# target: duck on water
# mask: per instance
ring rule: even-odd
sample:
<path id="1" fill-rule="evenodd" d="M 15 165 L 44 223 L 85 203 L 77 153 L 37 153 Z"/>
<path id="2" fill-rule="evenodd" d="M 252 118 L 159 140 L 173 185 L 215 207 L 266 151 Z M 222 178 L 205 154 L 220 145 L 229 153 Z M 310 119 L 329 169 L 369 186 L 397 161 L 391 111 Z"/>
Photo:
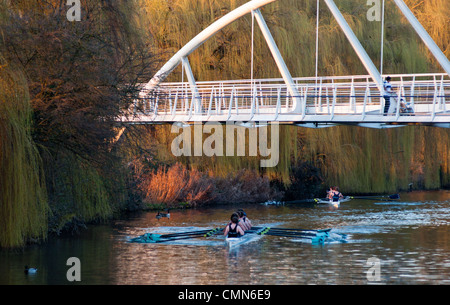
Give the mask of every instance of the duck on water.
<path id="1" fill-rule="evenodd" d="M 169 210 L 168 208 L 167 213 L 162 213 L 158 211 L 157 215 L 156 216 L 156 217 L 158 220 L 164 217 L 166 218 L 170 218 L 170 208 Z"/>
<path id="2" fill-rule="evenodd" d="M 24 273 L 28 275 L 29 274 L 35 274 L 37 273 L 37 269 L 35 268 L 30 268 L 27 266 L 25 266 L 25 268 Z"/>

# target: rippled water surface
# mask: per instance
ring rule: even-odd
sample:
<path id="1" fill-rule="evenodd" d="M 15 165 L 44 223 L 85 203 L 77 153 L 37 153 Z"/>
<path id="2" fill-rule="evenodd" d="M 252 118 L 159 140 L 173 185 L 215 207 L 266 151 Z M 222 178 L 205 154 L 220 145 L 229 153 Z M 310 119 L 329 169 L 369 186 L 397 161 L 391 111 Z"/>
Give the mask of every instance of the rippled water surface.
<path id="1" fill-rule="evenodd" d="M 165 244 L 147 244 L 129 243 L 130 239 L 147 232 L 170 233 L 224 226 L 230 215 L 238 206 L 226 206 L 204 209 L 171 211 L 171 217 L 157 220 L 154 212 L 143 213 L 126 219 L 117 221 L 112 225 L 92 226 L 80 236 L 52 239 L 44 245 L 30 247 L 22 251 L 0 251 L 0 284 L 68 284 L 66 274 L 69 268 L 66 264 L 68 257 L 79 257 L 81 264 L 81 283 L 86 284 L 368 284 L 450 284 L 450 191 L 434 192 L 417 192 L 401 194 L 401 201 L 391 201 L 353 200 L 343 204 L 337 209 L 324 205 L 249 205 L 243 206 L 255 225 L 313 229 L 332 228 L 332 236 L 348 235 L 345 243 L 336 238 L 322 245 L 313 245 L 309 240 L 275 236 L 263 236 L 230 250 L 226 247 L 222 236 L 184 240 Z M 370 258 L 380 259 L 380 281 L 368 281 L 367 276 L 370 266 L 366 264 Z M 32 276 L 24 274 L 23 269 L 26 264 L 38 267 L 38 273 Z"/>

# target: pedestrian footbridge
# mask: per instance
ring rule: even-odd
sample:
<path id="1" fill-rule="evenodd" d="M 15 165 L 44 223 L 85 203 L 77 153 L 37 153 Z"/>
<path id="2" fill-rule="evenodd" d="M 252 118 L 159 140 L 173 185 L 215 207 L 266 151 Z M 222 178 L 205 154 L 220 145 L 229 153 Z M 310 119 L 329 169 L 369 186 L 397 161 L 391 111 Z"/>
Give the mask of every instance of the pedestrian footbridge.
<path id="1" fill-rule="evenodd" d="M 294 78 L 295 87 L 300 95 L 292 96 L 282 79 L 272 79 L 206 82 L 198 82 L 195 96 L 187 83 L 162 83 L 148 98 L 138 99 L 130 110 L 129 121 L 135 123 L 207 122 L 212 121 L 224 122 L 229 121 L 249 122 L 274 121 L 287 124 L 296 124 L 307 127 L 325 127 L 340 124 L 351 124 L 369 127 L 391 127 L 409 124 L 420 124 L 449 127 L 450 119 L 450 80 L 447 74 L 419 74 L 415 75 L 391 75 L 395 96 L 391 97 L 389 113 L 385 116 L 384 111 L 385 99 L 381 96 L 376 84 L 371 80 L 370 76 L 351 76 L 308 78 Z"/>

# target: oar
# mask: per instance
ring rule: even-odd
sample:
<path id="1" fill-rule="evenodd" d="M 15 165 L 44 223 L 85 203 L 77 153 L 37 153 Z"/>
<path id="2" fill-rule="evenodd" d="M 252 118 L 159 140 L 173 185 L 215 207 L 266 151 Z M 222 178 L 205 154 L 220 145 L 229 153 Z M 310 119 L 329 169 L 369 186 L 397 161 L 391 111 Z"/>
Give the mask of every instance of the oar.
<path id="1" fill-rule="evenodd" d="M 391 194 L 393 195 L 370 196 L 350 196 L 351 199 L 359 199 L 374 200 L 391 201 L 395 200 L 399 200 L 400 198 L 399 194 Z M 382 199 L 384 198 L 390 198 L 388 199 Z"/>
<path id="2" fill-rule="evenodd" d="M 264 234 L 272 236 L 289 237 L 293 237 L 311 239 L 312 243 L 315 244 L 324 243 L 325 239 L 329 236 L 327 232 L 307 233 L 301 233 L 295 234 L 293 233 L 289 234 L 278 232 L 271 232 L 270 230 Z"/>
<path id="3" fill-rule="evenodd" d="M 217 229 L 212 229 L 214 230 L 205 230 L 191 231 L 175 233 L 166 234 L 160 235 L 163 237 L 172 237 L 181 236 L 198 235 L 203 235 Z"/>
<path id="4" fill-rule="evenodd" d="M 256 232 L 260 235 L 265 235 L 263 234 L 270 235 L 278 236 L 293 237 L 303 237 L 312 236 L 314 237 L 319 235 L 323 235 L 328 236 L 331 229 L 319 230 L 306 230 L 292 229 L 276 228 L 272 228 L 268 227 Z"/>
<path id="5" fill-rule="evenodd" d="M 320 201 L 327 201 L 327 202 L 331 200 L 328 198 L 314 198 L 314 200 L 313 198 L 314 202 L 316 202 L 316 203 Z"/>
<path id="6" fill-rule="evenodd" d="M 289 231 L 308 232 L 328 232 L 332 229 L 306 229 L 288 228 L 271 227 L 267 227 L 266 229 L 282 231 Z M 258 230 L 264 228 L 262 227 L 252 227 L 252 231 L 253 229 Z"/>
<path id="7" fill-rule="evenodd" d="M 294 234 L 299 233 L 328 233 L 332 230 L 331 229 L 313 230 L 295 229 L 274 228 L 270 228 L 270 231 L 273 232 L 283 232 L 287 234 L 294 233 Z"/>
<path id="8" fill-rule="evenodd" d="M 277 228 L 266 228 L 262 233 L 268 235 L 286 237 L 298 237 L 311 239 L 312 244 L 323 244 L 326 238 L 328 238 L 331 229 L 318 230 L 307 230 L 297 229 Z"/>
<path id="9" fill-rule="evenodd" d="M 303 235 L 301 234 L 308 235 L 315 235 L 324 233 L 327 236 L 329 236 L 330 232 L 332 229 L 331 228 L 327 229 L 311 230 L 296 229 L 278 228 L 270 228 L 269 232 L 283 234 L 287 234 L 287 235 L 291 234 L 295 235 L 296 234 Z M 340 237 L 346 238 L 348 234 L 335 232 L 333 233 L 342 236 Z"/>
<path id="10" fill-rule="evenodd" d="M 223 228 L 216 228 L 212 230 L 211 230 L 204 235 L 204 237 L 208 237 L 216 234 L 219 233 L 223 232 Z"/>
<path id="11" fill-rule="evenodd" d="M 292 233 L 282 232 L 270 231 L 264 234 L 265 235 L 277 236 L 288 237 L 313 237 L 317 236 L 317 233 L 298 233 L 290 232 Z"/>
<path id="12" fill-rule="evenodd" d="M 287 204 L 291 204 L 306 203 L 313 203 L 316 201 L 313 199 L 303 199 L 301 200 L 286 201 L 283 203 Z"/>
<path id="13" fill-rule="evenodd" d="M 186 239 L 200 238 L 205 236 L 201 235 L 196 235 L 194 236 L 185 236 L 169 238 L 164 238 L 153 241 L 153 243 L 158 243 L 174 241 Z"/>
<path id="14" fill-rule="evenodd" d="M 282 230 L 278 230 L 275 228 L 270 230 L 268 233 L 281 234 L 283 234 L 287 236 L 306 235 L 315 236 L 319 234 L 324 234 L 328 236 L 331 229 L 322 230 L 308 231 L 296 231 Z"/>
<path id="15" fill-rule="evenodd" d="M 130 242 L 145 243 L 151 243 L 167 241 L 173 240 L 193 238 L 210 236 L 223 229 L 219 228 L 214 228 L 216 229 L 183 232 L 168 234 L 164 234 L 146 233 L 138 237 L 131 239 Z"/>

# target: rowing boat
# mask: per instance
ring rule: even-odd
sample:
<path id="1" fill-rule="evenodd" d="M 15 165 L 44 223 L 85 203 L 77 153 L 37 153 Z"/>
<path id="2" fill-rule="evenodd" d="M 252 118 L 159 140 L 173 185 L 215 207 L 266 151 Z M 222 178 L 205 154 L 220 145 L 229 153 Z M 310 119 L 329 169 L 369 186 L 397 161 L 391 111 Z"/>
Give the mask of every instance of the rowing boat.
<path id="1" fill-rule="evenodd" d="M 337 201 L 333 201 L 332 199 L 322 198 L 324 199 L 319 198 L 315 198 L 314 200 L 316 203 L 323 204 L 330 204 L 335 206 L 339 206 L 341 202 L 347 202 L 351 200 L 352 198 L 349 196 L 345 196 L 347 197 L 342 198 Z"/>
<path id="2" fill-rule="evenodd" d="M 226 245 L 230 248 L 239 245 L 243 244 L 249 241 L 251 237 L 252 238 L 256 236 L 254 234 L 253 236 L 248 234 L 240 237 L 226 237 L 225 242 L 226 240 Z"/>
<path id="3" fill-rule="evenodd" d="M 229 247 L 230 249 L 240 245 L 255 241 L 265 235 L 284 237 L 299 238 L 310 240 L 312 244 L 322 244 L 329 238 L 330 230 L 332 229 L 315 230 L 311 229 L 296 229 L 272 227 L 253 227 L 252 229 L 247 231 L 243 236 L 238 238 L 232 237 L 225 237 L 225 245 Z M 223 229 L 219 228 L 213 228 L 215 229 L 210 229 L 164 234 L 146 233 L 138 237 L 132 238 L 129 242 L 136 243 L 160 243 L 177 242 L 181 240 L 198 238 L 211 237 L 219 234 L 223 234 Z"/>
<path id="4" fill-rule="evenodd" d="M 253 229 L 251 232 L 247 232 L 247 233 L 240 237 L 226 237 L 225 239 L 226 245 L 230 248 L 253 241 L 257 239 L 261 236 L 263 231 L 267 229 L 268 228 L 263 227 L 263 228 L 257 230 L 253 232 Z"/>

